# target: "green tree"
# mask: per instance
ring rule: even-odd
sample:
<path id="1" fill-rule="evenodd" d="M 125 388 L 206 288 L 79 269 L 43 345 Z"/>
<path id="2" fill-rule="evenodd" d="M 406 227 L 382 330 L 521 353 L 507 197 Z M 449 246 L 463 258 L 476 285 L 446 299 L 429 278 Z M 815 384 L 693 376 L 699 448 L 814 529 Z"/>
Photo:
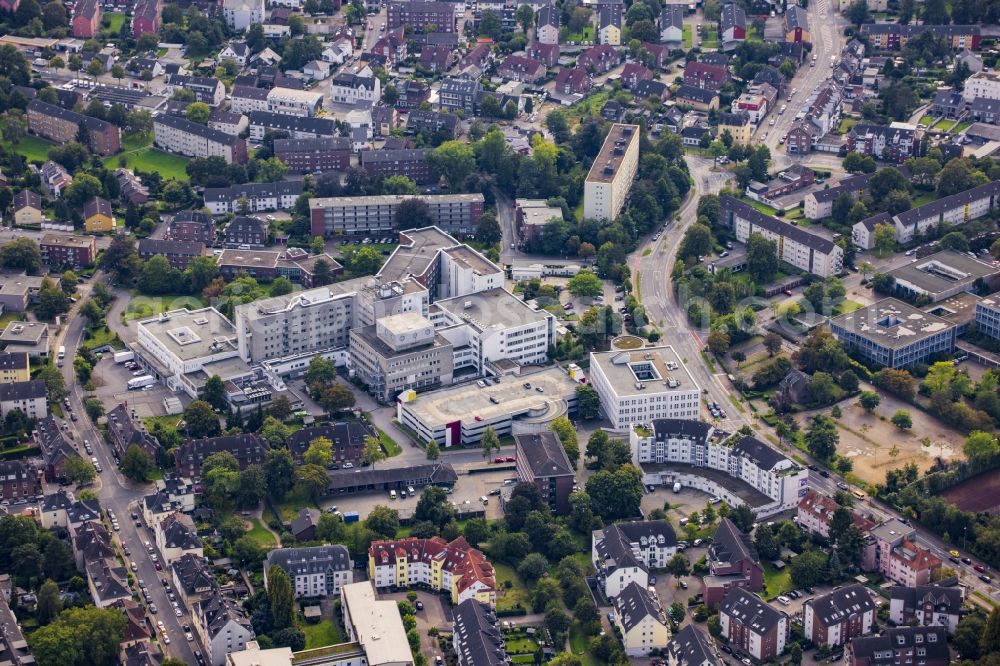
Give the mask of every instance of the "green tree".
<path id="1" fill-rule="evenodd" d="M 119 644 L 124 637 L 127 623 L 124 614 L 117 608 L 101 609 L 91 606 L 63 610 L 55 621 L 31 634 L 29 644 L 33 655 L 40 666 L 111 666 L 117 663 Z"/>
<path id="2" fill-rule="evenodd" d="M 386 452 L 384 451 L 378 438 L 371 436 L 366 436 L 364 439 L 362 454 L 362 460 L 366 462 L 374 467 L 379 462 L 386 459 Z"/>
<path id="3" fill-rule="evenodd" d="M 626 463 L 614 471 L 602 470 L 591 476 L 586 483 L 586 492 L 590 496 L 593 512 L 607 519 L 630 518 L 638 514 L 644 490 L 642 483 L 642 474 L 636 467 Z"/>
<path id="4" fill-rule="evenodd" d="M 778 272 L 777 243 L 766 238 L 761 234 L 751 233 L 747 242 L 747 270 L 754 279 L 759 282 L 769 281 Z"/>
<path id="5" fill-rule="evenodd" d="M 267 592 L 271 615 L 273 629 L 277 631 L 294 625 L 295 617 L 295 604 L 293 590 L 289 576 L 281 566 L 273 565 L 267 570 Z"/>
<path id="6" fill-rule="evenodd" d="M 201 398 L 213 408 L 217 410 L 222 410 L 226 408 L 228 404 L 224 382 L 219 375 L 212 375 L 206 382 L 202 391 Z"/>
<path id="7" fill-rule="evenodd" d="M 528 33 L 534 23 L 534 10 L 530 5 L 522 4 L 516 9 L 515 16 L 517 23 L 521 26 L 524 33 Z"/>
<path id="8" fill-rule="evenodd" d="M 583 297 L 595 297 L 603 293 L 603 282 L 592 271 L 586 270 L 581 270 L 569 280 L 567 287 L 572 295 Z"/>
<path id="9" fill-rule="evenodd" d="M 208 104 L 201 102 L 193 102 L 186 108 L 185 113 L 187 119 L 198 124 L 206 125 L 211 113 L 211 109 Z"/>
<path id="10" fill-rule="evenodd" d="M 686 576 L 690 571 L 690 562 L 686 556 L 682 553 L 676 553 L 667 564 L 668 570 L 676 577 Z"/>
<path id="11" fill-rule="evenodd" d="M 550 568 L 549 561 L 541 554 L 536 552 L 528 554 L 517 568 L 518 573 L 526 583 L 530 585 L 545 576 L 548 572 Z"/>
<path id="12" fill-rule="evenodd" d="M 384 505 L 376 505 L 369 514 L 365 521 L 365 527 L 375 535 L 384 539 L 390 539 L 395 538 L 400 526 L 400 521 L 398 512 Z"/>
<path id="13" fill-rule="evenodd" d="M 440 447 L 435 439 L 430 439 L 427 443 L 425 447 L 425 453 L 427 460 L 433 461 L 438 459 L 440 455 Z"/>
<path id="14" fill-rule="evenodd" d="M 329 487 L 329 478 L 325 468 L 310 464 L 303 464 L 296 469 L 296 485 L 309 497 L 316 502 Z"/>
<path id="15" fill-rule="evenodd" d="M 880 223 L 875 225 L 874 236 L 874 244 L 876 249 L 880 256 L 885 256 L 895 247 L 896 237 L 895 227 L 891 224 L 884 223 Z"/>
<path id="16" fill-rule="evenodd" d="M 580 453 L 577 431 L 567 417 L 562 416 L 554 419 L 550 426 L 550 430 L 556 433 L 560 440 L 571 464 L 575 467 L 579 459 Z"/>
<path id="17" fill-rule="evenodd" d="M 195 439 L 203 437 L 211 437 L 220 434 L 221 428 L 218 417 L 209 403 L 203 400 L 195 400 L 190 403 L 184 412 L 185 425 L 188 436 Z"/>
<path id="18" fill-rule="evenodd" d="M 683 237 L 678 254 L 679 258 L 684 259 L 706 255 L 710 253 L 712 248 L 711 231 L 705 224 L 695 223 L 688 228 Z"/>
<path id="19" fill-rule="evenodd" d="M 59 587 L 53 580 L 47 579 L 40 589 L 37 596 L 36 616 L 40 624 L 44 626 L 50 624 L 58 616 L 62 609 L 62 604 Z"/>
<path id="20" fill-rule="evenodd" d="M 444 177 L 452 191 L 459 191 L 467 177 L 472 173 L 476 166 L 475 157 L 472 147 L 467 144 L 457 141 L 447 141 L 428 154 L 428 161 L 433 169 Z"/>
<path id="21" fill-rule="evenodd" d="M 265 473 L 260 465 L 250 465 L 240 474 L 236 487 L 235 496 L 237 505 L 246 508 L 256 508 L 265 496 L 267 491 L 267 486 Z"/>
<path id="22" fill-rule="evenodd" d="M 824 551 L 816 549 L 806 551 L 792 559 L 790 566 L 792 580 L 798 587 L 804 587 L 817 585 L 827 580 L 827 566 L 828 556 Z"/>
<path id="23" fill-rule="evenodd" d="M 147 482 L 155 467 L 148 454 L 135 444 L 131 444 L 126 450 L 121 460 L 121 469 L 123 474 L 128 478 L 134 481 L 141 482 Z"/>
<path id="24" fill-rule="evenodd" d="M 1000 609 L 994 606 L 987 619 L 983 633 L 980 647 L 982 654 L 988 654 L 1000 651 Z"/>
<path id="25" fill-rule="evenodd" d="M 69 456 L 64 464 L 64 470 L 68 480 L 79 485 L 87 484 L 93 481 L 96 476 L 96 471 L 90 461 L 86 461 L 82 458 L 78 456 Z"/>
<path id="26" fill-rule="evenodd" d="M 584 420 L 593 420 L 599 416 L 600 403 L 600 399 L 596 390 L 588 384 L 581 384 L 574 390 L 577 398 L 577 407 L 579 417 Z"/>
<path id="27" fill-rule="evenodd" d="M 312 440 L 303 455 L 303 459 L 306 463 L 325 467 L 329 466 L 333 460 L 333 445 L 331 441 L 323 436 Z"/>
<path id="28" fill-rule="evenodd" d="M 488 426 L 484 432 L 481 441 L 482 454 L 484 459 L 488 459 L 495 452 L 499 452 L 501 447 L 499 438 L 492 426 Z"/>
<path id="29" fill-rule="evenodd" d="M 289 451 L 285 448 L 273 449 L 268 451 L 265 458 L 264 469 L 268 491 L 273 498 L 280 501 L 294 486 L 295 478 L 295 464 Z"/>
<path id="30" fill-rule="evenodd" d="M 31 275 L 41 270 L 42 260 L 41 253 L 36 242 L 29 238 L 18 238 L 0 247 L 0 263 L 4 268 L 24 270 Z"/>
<path id="31" fill-rule="evenodd" d="M 905 410 L 898 410 L 891 416 L 891 422 L 897 427 L 902 430 L 908 430 L 912 428 L 913 423 L 911 414 Z"/>
<path id="32" fill-rule="evenodd" d="M 873 412 L 880 403 L 881 399 L 877 392 L 864 390 L 859 395 L 859 403 L 867 412 Z"/>
<path id="33" fill-rule="evenodd" d="M 1000 451 L 996 437 L 990 433 L 979 431 L 973 431 L 965 440 L 963 451 L 968 459 L 983 457 L 992 456 Z"/>
<path id="34" fill-rule="evenodd" d="M 836 452 L 836 448 L 839 441 L 839 434 L 834 421 L 829 417 L 823 414 L 818 414 L 812 418 L 811 422 L 806 432 L 805 439 L 807 447 L 811 455 L 822 460 L 829 460 Z"/>

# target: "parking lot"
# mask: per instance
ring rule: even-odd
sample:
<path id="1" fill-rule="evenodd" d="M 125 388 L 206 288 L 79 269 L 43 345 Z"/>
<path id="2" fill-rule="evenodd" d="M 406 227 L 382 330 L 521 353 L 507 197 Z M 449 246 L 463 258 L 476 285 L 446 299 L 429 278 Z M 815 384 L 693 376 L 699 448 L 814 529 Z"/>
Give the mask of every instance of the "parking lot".
<path id="1" fill-rule="evenodd" d="M 485 509 L 487 519 L 498 519 L 502 517 L 498 496 L 491 493 L 499 489 L 507 480 L 516 478 L 516 473 L 511 469 L 496 469 L 498 470 L 469 475 L 459 471 L 458 481 L 453 492 L 449 496 L 451 501 L 464 511 L 483 509 L 480 498 L 485 496 L 488 500 Z M 340 512 L 357 511 L 362 521 L 376 504 L 383 504 L 397 510 L 404 517 L 411 515 L 416 506 L 423 488 L 414 488 L 416 495 L 391 499 L 389 493 L 383 491 L 332 496 L 325 499 L 321 504 L 324 511 L 335 506 Z"/>
<path id="2" fill-rule="evenodd" d="M 441 596 L 430 592 L 419 590 L 414 590 L 417 595 L 417 602 L 423 605 L 422 609 L 413 602 L 416 611 L 415 616 L 417 624 L 416 628 L 421 637 L 421 653 L 428 657 L 431 662 L 436 655 L 444 656 L 438 645 L 437 638 L 428 635 L 428 630 L 432 628 L 450 632 L 453 626 L 453 614 L 449 606 L 450 602 Z M 407 592 L 395 592 L 391 593 L 380 593 L 378 598 L 411 603 L 407 598 Z"/>
<path id="3" fill-rule="evenodd" d="M 116 364 L 111 357 L 106 356 L 93 368 L 92 380 L 96 387 L 96 394 L 104 404 L 108 411 L 118 404 L 127 401 L 130 408 L 136 411 L 139 417 L 154 416 L 161 416 L 166 414 L 163 402 L 166 397 L 178 397 L 185 406 L 191 401 L 186 394 L 173 392 L 160 383 L 155 384 L 150 388 L 142 390 L 127 390 L 128 380 L 133 379 L 133 372 L 128 370 L 124 364 Z"/>

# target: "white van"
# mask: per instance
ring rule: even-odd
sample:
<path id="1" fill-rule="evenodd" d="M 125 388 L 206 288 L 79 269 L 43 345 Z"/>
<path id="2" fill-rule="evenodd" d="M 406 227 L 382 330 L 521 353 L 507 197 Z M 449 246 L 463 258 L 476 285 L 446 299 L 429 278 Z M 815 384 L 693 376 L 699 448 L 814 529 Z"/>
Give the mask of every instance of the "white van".
<path id="1" fill-rule="evenodd" d="M 395 500 L 397 499 L 397 495 L 396 490 L 392 489 L 389 494 L 391 500 Z"/>
<path id="2" fill-rule="evenodd" d="M 480 498 L 480 502 L 484 505 L 488 505 L 489 504 L 489 500 L 487 496 L 481 496 Z"/>

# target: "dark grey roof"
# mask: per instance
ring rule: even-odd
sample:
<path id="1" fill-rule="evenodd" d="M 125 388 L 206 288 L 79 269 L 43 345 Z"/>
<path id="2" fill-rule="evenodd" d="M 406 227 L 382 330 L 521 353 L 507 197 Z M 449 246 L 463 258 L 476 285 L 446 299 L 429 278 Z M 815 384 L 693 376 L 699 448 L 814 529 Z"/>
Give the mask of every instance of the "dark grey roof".
<path id="1" fill-rule="evenodd" d="M 334 452 L 341 449 L 356 448 L 360 450 L 363 445 L 365 437 L 377 435 L 373 431 L 357 421 L 339 422 L 329 425 L 302 428 L 291 435 L 286 441 L 286 445 L 295 459 L 300 459 L 312 441 L 318 438 L 325 438 L 330 441 Z"/>
<path id="2" fill-rule="evenodd" d="M 193 211 L 183 211 L 174 216 L 172 222 L 194 223 L 207 226 L 214 227 L 214 222 L 210 216 L 204 213 Z"/>
<path id="3" fill-rule="evenodd" d="M 83 123 L 90 131 L 104 132 L 115 126 L 103 120 L 80 114 L 42 101 L 37 99 L 30 101 L 27 107 L 28 111 L 33 111 L 64 120 L 76 124 Z"/>
<path id="4" fill-rule="evenodd" d="M 474 598 L 470 598 L 459 604 L 455 610 L 453 627 L 455 648 L 459 655 L 461 663 L 465 666 L 505 666 L 508 662 L 503 638 L 494 611 Z"/>
<path id="5" fill-rule="evenodd" d="M 791 5 L 786 9 L 785 18 L 785 24 L 787 31 L 797 27 L 805 30 L 809 30 L 808 21 L 808 16 L 806 10 L 796 5 Z"/>
<path id="6" fill-rule="evenodd" d="M 67 508 L 67 519 L 70 524 L 77 524 L 92 520 L 100 520 L 100 503 L 96 500 L 78 500 Z"/>
<path id="7" fill-rule="evenodd" d="M 720 666 L 724 663 L 716 656 L 703 633 L 692 624 L 688 624 L 680 630 L 668 644 L 666 649 L 669 656 L 669 663 L 679 666 Z"/>
<path id="8" fill-rule="evenodd" d="M 360 88 L 367 89 L 374 89 L 376 79 L 373 77 L 365 77 L 349 72 L 340 72 L 331 79 L 331 86 L 338 86 L 356 89 Z"/>
<path id="9" fill-rule="evenodd" d="M 544 431 L 536 433 L 515 435 L 518 460 L 524 460 L 531 471 L 532 476 L 536 478 L 545 478 L 561 476 L 573 476 L 574 472 L 563 446 L 556 434 L 550 431 Z"/>
<path id="10" fill-rule="evenodd" d="M 898 214 L 895 219 L 903 226 L 910 226 L 916 224 L 918 220 L 924 219 L 930 216 L 938 215 L 955 208 L 966 205 L 974 201 L 987 197 L 997 197 L 1000 193 L 1000 181 L 993 181 L 953 195 L 945 197 L 919 207 Z"/>
<path id="11" fill-rule="evenodd" d="M 161 520 L 161 529 L 164 535 L 164 542 L 167 547 L 176 548 L 180 548 L 183 550 L 192 550 L 202 547 L 202 542 L 194 531 L 180 519 L 174 513 Z"/>
<path id="12" fill-rule="evenodd" d="M 939 104 L 959 106 L 964 102 L 961 93 L 948 89 L 950 90 L 939 90 L 935 95 L 933 102 L 934 106 Z"/>
<path id="13" fill-rule="evenodd" d="M 689 85 L 681 85 L 675 93 L 675 98 L 683 100 L 688 99 L 698 101 L 704 103 L 710 103 L 712 99 L 716 98 L 718 94 L 711 90 L 704 89 Z"/>
<path id="14" fill-rule="evenodd" d="M 447 463 L 429 463 L 402 467 L 330 471 L 330 490 L 365 486 L 391 484 L 424 485 L 428 482 L 435 485 L 454 485 L 457 481 L 457 474 L 452 466 Z"/>
<path id="15" fill-rule="evenodd" d="M 237 201 L 241 198 L 251 199 L 276 196 L 299 196 L 303 191 L 303 184 L 301 180 L 295 181 L 283 181 L 272 183 L 251 183 L 231 186 L 224 188 L 206 188 L 204 192 L 204 199 L 206 203 L 213 202 L 220 202 Z"/>
<path id="16" fill-rule="evenodd" d="M 40 380 L 34 380 L 32 381 L 15 382 L 4 384 L 0 384 L 0 402 L 18 400 L 28 400 L 46 397 L 46 386 L 44 381 Z"/>
<path id="17" fill-rule="evenodd" d="M 958 614 L 963 604 L 963 598 L 962 589 L 958 587 L 942 587 L 932 585 L 915 587 L 895 586 L 890 589 L 890 600 L 903 600 L 904 612 L 908 615 L 914 612 L 928 603 L 932 605 L 935 613 Z"/>
<path id="18" fill-rule="evenodd" d="M 200 256 L 204 249 L 204 243 L 192 241 L 187 241 L 145 238 L 139 241 L 138 246 L 138 251 L 140 255 L 149 254 Z"/>
<path id="19" fill-rule="evenodd" d="M 835 246 L 832 241 L 807 231 L 799 227 L 778 220 L 759 211 L 748 204 L 731 196 L 724 195 L 720 197 L 724 211 L 727 209 L 738 214 L 743 218 L 748 220 L 754 225 L 793 240 L 825 254 L 832 252 Z"/>
<path id="20" fill-rule="evenodd" d="M 870 179 L 872 174 L 857 174 L 843 179 L 834 186 L 829 188 L 811 193 L 818 202 L 822 202 L 831 201 L 837 198 L 840 194 L 845 193 L 853 194 L 868 189 Z"/>
<path id="21" fill-rule="evenodd" d="M 326 137 L 303 139 L 299 139 L 287 138 L 274 140 L 274 153 L 299 152 L 344 151 L 350 151 L 352 146 L 349 137 Z"/>
<path id="22" fill-rule="evenodd" d="M 732 563 L 748 559 L 759 561 L 758 555 L 748 535 L 742 533 L 729 518 L 722 518 L 715 532 L 712 543 L 709 549 L 709 560 Z"/>
<path id="23" fill-rule="evenodd" d="M 337 133 L 336 122 L 329 118 L 325 118 L 302 116 L 294 116 L 266 111 L 251 111 L 248 116 L 250 126 L 262 126 L 266 128 L 290 131 L 306 132 L 323 136 L 332 136 Z"/>
<path id="24" fill-rule="evenodd" d="M 273 566 L 280 566 L 293 580 L 298 575 L 306 575 L 342 571 L 350 571 L 353 565 L 347 546 L 336 544 L 310 547 L 282 548 L 269 551 L 264 563 L 265 574 Z"/>
<path id="25" fill-rule="evenodd" d="M 383 150 L 366 150 L 360 152 L 360 161 L 362 166 L 374 163 L 397 162 L 425 162 L 430 149 L 409 149 Z"/>
<path id="26" fill-rule="evenodd" d="M 662 9 L 660 20 L 660 26 L 661 30 L 670 27 L 675 27 L 683 29 L 684 5 L 678 4 L 668 4 Z"/>
<path id="27" fill-rule="evenodd" d="M 482 90 L 482 84 L 477 80 L 470 81 L 452 78 L 450 79 L 444 79 L 441 84 L 440 92 L 444 93 L 463 94 L 475 94 Z"/>
<path id="28" fill-rule="evenodd" d="M 636 556 L 632 549 L 629 539 L 617 524 L 613 524 L 604 530 L 602 535 L 596 538 L 594 546 L 605 574 L 621 568 L 635 568 L 647 570 L 645 563 Z"/>
<path id="29" fill-rule="evenodd" d="M 561 20 L 561 13 L 556 7 L 550 4 L 544 6 L 538 11 L 536 23 L 538 27 L 549 25 L 559 28 Z"/>
<path id="30" fill-rule="evenodd" d="M 718 118 L 718 122 L 720 126 L 724 125 L 729 126 L 740 126 L 749 124 L 749 115 L 744 112 L 735 113 L 729 112 L 720 112 Z"/>
<path id="31" fill-rule="evenodd" d="M 208 636 L 213 639 L 228 626 L 231 622 L 240 625 L 243 629 L 252 634 L 252 628 L 249 620 L 245 615 L 242 609 L 230 598 L 220 594 L 216 594 L 201 603 L 199 611 L 205 619 Z"/>
<path id="32" fill-rule="evenodd" d="M 664 82 L 650 79 L 642 79 L 636 83 L 633 89 L 635 97 L 647 98 L 652 95 L 660 97 L 669 88 Z"/>
<path id="33" fill-rule="evenodd" d="M 828 628 L 845 621 L 856 615 L 861 615 L 870 611 L 874 612 L 877 608 L 866 588 L 859 584 L 851 584 L 806 602 L 812 607 L 815 616 L 821 625 Z"/>
<path id="34" fill-rule="evenodd" d="M 231 95 L 233 99 L 239 98 L 256 100 L 261 101 L 266 101 L 270 90 L 247 85 L 234 85 Z"/>
<path id="35" fill-rule="evenodd" d="M 421 126 L 422 127 L 442 127 L 453 132 L 457 125 L 459 119 L 456 115 L 449 113 L 443 113 L 418 109 L 409 110 L 407 117 L 407 127 Z"/>
<path id="36" fill-rule="evenodd" d="M 1000 100 L 983 98 L 976 98 L 971 102 L 970 109 L 973 114 L 984 113 L 1000 113 Z"/>
<path id="37" fill-rule="evenodd" d="M 897 34 L 910 37 L 920 35 L 929 30 L 936 37 L 971 35 L 981 35 L 980 26 L 968 25 L 905 25 L 894 23 L 879 24 L 862 24 L 861 29 L 862 35 L 881 34 Z"/>
<path id="38" fill-rule="evenodd" d="M 249 233 L 266 235 L 267 231 L 267 227 L 264 222 L 257 218 L 244 216 L 238 216 L 233 218 L 224 230 L 225 235 L 234 234 L 245 234 Z"/>
<path id="39" fill-rule="evenodd" d="M 748 435 L 736 443 L 733 447 L 733 453 L 737 454 L 745 458 L 753 460 L 757 467 L 766 470 L 771 470 L 779 463 L 789 459 L 778 451 L 761 441 Z"/>
<path id="40" fill-rule="evenodd" d="M 671 437 L 680 436 L 691 438 L 703 443 L 706 441 L 713 429 L 711 425 L 707 423 L 699 421 L 687 419 L 657 419 L 652 422 L 655 438 L 659 440 Z"/>
<path id="41" fill-rule="evenodd" d="M 740 587 L 734 587 L 726 595 L 719 607 L 720 613 L 725 613 L 748 629 L 753 633 L 760 634 L 765 634 L 775 628 L 782 619 L 788 617 L 783 613 L 773 608 L 759 597 Z"/>
<path id="42" fill-rule="evenodd" d="M 676 546 L 676 535 L 672 526 L 667 520 L 645 520 L 643 521 L 634 521 L 614 524 L 615 528 L 621 531 L 630 543 L 639 544 L 641 549 L 654 541 L 660 548 L 668 548 Z"/>
<path id="43" fill-rule="evenodd" d="M 191 76 L 175 74 L 168 74 L 165 78 L 165 84 L 170 85 L 179 86 L 191 90 L 215 91 L 222 83 L 219 79 L 212 77 Z"/>
<path id="44" fill-rule="evenodd" d="M 911 650 L 919 643 L 926 650 L 926 654 L 921 658 L 925 663 L 942 659 L 946 664 L 950 657 L 947 641 L 947 629 L 941 626 L 921 627 L 905 627 L 889 627 L 883 635 L 855 638 L 851 641 L 851 651 L 855 659 L 869 659 L 872 666 L 891 665 L 896 663 L 893 655 Z"/>
<path id="45" fill-rule="evenodd" d="M 209 590 L 216 587 L 216 582 L 208 566 L 207 560 L 192 553 L 186 553 L 172 563 L 172 567 L 175 575 L 186 595 L 195 594 L 199 591 Z"/>
<path id="46" fill-rule="evenodd" d="M 744 9 L 740 6 L 734 3 L 729 3 L 723 6 L 721 14 L 721 30 L 725 31 L 730 28 L 735 27 L 746 28 L 746 15 Z"/>
<path id="47" fill-rule="evenodd" d="M 66 510 L 72 505 L 72 501 L 64 489 L 57 492 L 45 495 L 41 507 L 42 512 L 51 512 L 59 510 Z"/>
<path id="48" fill-rule="evenodd" d="M 621 618 L 621 622 L 624 627 L 625 631 L 629 631 L 648 617 L 652 617 L 661 624 L 666 625 L 666 616 L 657 599 L 644 587 L 632 581 L 612 600 L 617 616 Z"/>
<path id="49" fill-rule="evenodd" d="M 186 133 L 201 137 L 210 141 L 224 145 L 231 146 L 239 141 L 239 137 L 194 122 L 181 117 L 167 114 L 162 114 L 155 119 L 154 123 L 158 123 Z"/>

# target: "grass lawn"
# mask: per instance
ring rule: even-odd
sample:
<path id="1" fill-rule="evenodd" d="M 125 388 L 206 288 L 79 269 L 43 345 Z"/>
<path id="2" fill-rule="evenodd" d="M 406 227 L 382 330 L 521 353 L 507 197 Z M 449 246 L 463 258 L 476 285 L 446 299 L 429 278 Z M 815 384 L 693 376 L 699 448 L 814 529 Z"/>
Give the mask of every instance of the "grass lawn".
<path id="1" fill-rule="evenodd" d="M 838 127 L 838 132 L 841 134 L 846 134 L 850 129 L 854 125 L 859 121 L 853 118 L 845 117 L 843 119 Z"/>
<path id="2" fill-rule="evenodd" d="M 574 211 L 574 216 L 577 221 L 582 221 L 583 212 L 584 208 L 584 203 L 582 199 Z"/>
<path id="3" fill-rule="evenodd" d="M 249 519 L 252 525 L 252 529 L 246 534 L 264 548 L 270 548 L 276 546 L 275 538 L 255 516 Z"/>
<path id="4" fill-rule="evenodd" d="M 584 41 L 594 41 L 594 28 L 591 24 L 578 33 L 571 33 L 567 32 L 565 36 L 560 38 L 560 42 L 565 44 L 571 41 L 578 43 Z"/>
<path id="5" fill-rule="evenodd" d="M 285 523 L 291 523 L 297 516 L 300 509 L 308 507 L 314 507 L 315 505 L 309 498 L 297 490 L 294 489 L 288 493 L 278 505 L 281 520 Z"/>
<path id="6" fill-rule="evenodd" d="M 102 326 L 101 328 L 87 330 L 92 336 L 84 342 L 83 346 L 88 349 L 92 349 L 110 344 L 118 348 L 124 348 L 124 346 L 118 338 L 116 334 L 107 328 Z"/>
<path id="7" fill-rule="evenodd" d="M 701 44 L 701 49 L 719 49 L 718 25 L 713 23 L 707 23 L 703 25 Z"/>
<path id="8" fill-rule="evenodd" d="M 795 588 L 791 580 L 790 569 L 787 567 L 781 571 L 776 570 L 770 562 L 763 563 L 764 571 L 764 581 L 766 589 L 766 599 L 769 601 Z"/>
<path id="9" fill-rule="evenodd" d="M 13 147 L 15 152 L 23 156 L 30 162 L 44 162 L 48 160 L 48 151 L 56 145 L 34 136 L 30 136 L 26 135 Z"/>
<path id="10" fill-rule="evenodd" d="M 149 147 L 145 147 L 134 151 L 111 156 L 104 160 L 105 165 L 110 169 L 117 168 L 119 164 L 119 158 L 124 156 L 127 160 L 126 164 L 128 168 L 146 172 L 158 172 L 165 180 L 174 179 L 184 181 L 189 180 L 185 169 L 189 160 L 188 158 L 168 153 Z"/>
<path id="11" fill-rule="evenodd" d="M 399 455 L 403 452 L 401 446 L 386 433 L 380 429 L 376 428 L 376 430 L 379 436 L 380 443 L 386 452 L 388 457 L 394 457 Z"/>
<path id="12" fill-rule="evenodd" d="M 505 639 L 507 654 L 533 654 L 538 647 L 538 642 L 530 638 L 509 638 Z"/>
<path id="13" fill-rule="evenodd" d="M 860 303 L 850 300 L 846 300 L 837 305 L 836 309 L 838 314 L 844 314 L 852 312 L 862 308 L 863 307 Z"/>
<path id="14" fill-rule="evenodd" d="M 744 198 L 743 201 L 766 215 L 775 216 L 777 212 L 776 209 L 754 200 L 746 198 Z"/>
<path id="15" fill-rule="evenodd" d="M 962 122 L 952 128 L 952 131 L 956 133 L 961 132 L 970 127 L 972 123 L 968 122 Z"/>
<path id="16" fill-rule="evenodd" d="M 935 117 L 928 115 L 924 115 L 919 121 L 920 124 L 928 125 L 929 126 L 935 119 Z"/>
<path id="17" fill-rule="evenodd" d="M 132 290 L 132 298 L 125 313 L 125 319 L 129 320 L 145 318 L 161 313 L 185 307 L 192 309 L 200 308 L 205 306 L 204 301 L 198 296 L 183 294 L 169 294 L 157 296 L 146 296 L 136 290 Z"/>
<path id="18" fill-rule="evenodd" d="M 112 33 L 117 35 L 119 33 L 120 29 L 126 18 L 124 14 L 115 12 L 111 12 L 104 15 L 106 17 L 110 20 L 107 30 Z"/>
<path id="19" fill-rule="evenodd" d="M 513 568 L 506 564 L 494 563 L 494 568 L 498 585 L 498 590 L 496 606 L 497 610 L 505 610 L 520 607 L 525 608 L 530 612 L 529 592 L 524 582 Z M 505 588 L 507 580 L 513 585 L 510 589 Z"/>
<path id="20" fill-rule="evenodd" d="M 913 207 L 918 207 L 933 202 L 937 197 L 933 192 L 929 192 L 920 195 L 919 197 L 912 198 L 911 202 Z"/>
<path id="21" fill-rule="evenodd" d="M 604 90 L 587 96 L 571 107 L 571 112 L 581 118 L 586 116 L 597 117 L 603 107 L 610 98 L 611 94 L 609 90 Z M 579 208 L 582 216 L 582 201 Z"/>
<path id="22" fill-rule="evenodd" d="M 334 645 L 343 642 L 339 632 L 334 622 L 329 619 L 325 619 L 316 624 L 311 624 L 304 622 L 300 623 L 299 627 L 303 632 L 305 636 L 305 649 L 313 649 L 330 645 Z"/>
<path id="23" fill-rule="evenodd" d="M 690 50 L 693 46 L 693 30 L 691 24 L 683 24 L 683 45 L 686 50 Z"/>
<path id="24" fill-rule="evenodd" d="M 581 631 L 575 622 L 570 630 L 569 640 L 572 653 L 580 657 L 585 666 L 596 666 L 602 663 L 598 660 L 589 651 L 590 638 Z"/>
<path id="25" fill-rule="evenodd" d="M 943 120 L 936 125 L 935 125 L 934 129 L 946 132 L 952 129 L 955 123 L 953 120 Z"/>

